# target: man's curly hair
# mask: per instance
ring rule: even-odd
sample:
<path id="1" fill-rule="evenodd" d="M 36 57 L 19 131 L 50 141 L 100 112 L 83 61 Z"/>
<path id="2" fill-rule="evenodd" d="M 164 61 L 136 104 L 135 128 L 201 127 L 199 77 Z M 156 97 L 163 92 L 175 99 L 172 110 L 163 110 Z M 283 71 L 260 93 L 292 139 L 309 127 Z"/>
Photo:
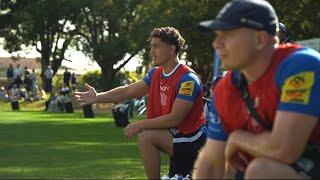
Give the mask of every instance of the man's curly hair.
<path id="1" fill-rule="evenodd" d="M 175 52 L 178 53 L 184 44 L 185 42 L 184 38 L 181 35 L 178 30 L 172 27 L 161 27 L 159 28 L 155 28 L 151 33 L 150 38 L 158 38 L 163 42 L 167 44 L 174 45 L 176 48 Z"/>

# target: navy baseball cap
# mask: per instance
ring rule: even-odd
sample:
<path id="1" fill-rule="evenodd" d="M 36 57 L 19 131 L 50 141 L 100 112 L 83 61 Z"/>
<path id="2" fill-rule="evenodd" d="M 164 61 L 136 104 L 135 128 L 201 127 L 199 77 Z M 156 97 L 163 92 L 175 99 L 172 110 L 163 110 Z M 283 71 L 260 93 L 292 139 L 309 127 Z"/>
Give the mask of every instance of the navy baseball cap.
<path id="1" fill-rule="evenodd" d="M 215 19 L 211 20 L 203 21 L 199 23 L 199 29 L 203 31 L 216 30 L 229 30 L 242 27 L 245 27 L 258 30 L 264 30 L 270 34 L 275 35 L 278 30 L 278 18 L 274 9 L 268 1 L 262 0 L 233 0 L 225 5 L 218 14 Z"/>

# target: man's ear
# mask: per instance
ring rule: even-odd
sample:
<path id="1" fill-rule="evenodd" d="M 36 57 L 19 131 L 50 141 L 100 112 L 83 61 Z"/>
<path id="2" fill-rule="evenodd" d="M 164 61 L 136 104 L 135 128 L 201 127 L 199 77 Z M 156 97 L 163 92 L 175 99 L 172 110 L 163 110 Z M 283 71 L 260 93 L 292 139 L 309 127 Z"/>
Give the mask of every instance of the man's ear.
<path id="1" fill-rule="evenodd" d="M 171 48 L 170 53 L 172 55 L 176 53 L 176 46 L 175 45 L 171 45 L 171 46 L 170 50 Z"/>
<path id="2" fill-rule="evenodd" d="M 257 50 L 261 50 L 265 48 L 269 43 L 270 39 L 270 35 L 267 32 L 263 31 L 258 31 L 256 34 L 256 48 Z"/>

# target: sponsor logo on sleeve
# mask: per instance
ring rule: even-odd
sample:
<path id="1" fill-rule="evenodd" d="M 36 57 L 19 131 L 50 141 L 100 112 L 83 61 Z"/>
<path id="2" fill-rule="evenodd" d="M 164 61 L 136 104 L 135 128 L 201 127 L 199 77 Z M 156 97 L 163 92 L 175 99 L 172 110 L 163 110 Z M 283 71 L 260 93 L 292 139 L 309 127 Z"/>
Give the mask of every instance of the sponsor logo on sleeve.
<path id="1" fill-rule="evenodd" d="M 311 90 L 314 83 L 315 75 L 315 73 L 310 71 L 306 71 L 308 72 L 302 72 L 298 74 L 289 77 L 285 82 L 284 86 L 282 87 L 281 98 L 281 102 L 287 103 L 308 104 L 309 102 Z"/>
<path id="2" fill-rule="evenodd" d="M 187 81 L 182 83 L 181 82 L 181 87 L 179 91 L 179 94 L 188 96 L 192 96 L 194 89 L 194 81 Z"/>

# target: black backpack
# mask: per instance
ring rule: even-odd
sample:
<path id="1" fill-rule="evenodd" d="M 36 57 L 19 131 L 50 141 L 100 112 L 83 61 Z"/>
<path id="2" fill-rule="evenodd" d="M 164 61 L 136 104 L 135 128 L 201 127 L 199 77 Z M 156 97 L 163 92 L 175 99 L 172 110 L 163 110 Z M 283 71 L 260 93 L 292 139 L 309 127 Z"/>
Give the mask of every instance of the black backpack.
<path id="1" fill-rule="evenodd" d="M 114 119 L 114 120 L 116 127 L 124 127 L 128 125 L 129 123 L 129 119 L 128 115 L 129 105 L 127 104 L 120 104 L 118 105 L 113 108 L 112 107 L 112 112 Z"/>

